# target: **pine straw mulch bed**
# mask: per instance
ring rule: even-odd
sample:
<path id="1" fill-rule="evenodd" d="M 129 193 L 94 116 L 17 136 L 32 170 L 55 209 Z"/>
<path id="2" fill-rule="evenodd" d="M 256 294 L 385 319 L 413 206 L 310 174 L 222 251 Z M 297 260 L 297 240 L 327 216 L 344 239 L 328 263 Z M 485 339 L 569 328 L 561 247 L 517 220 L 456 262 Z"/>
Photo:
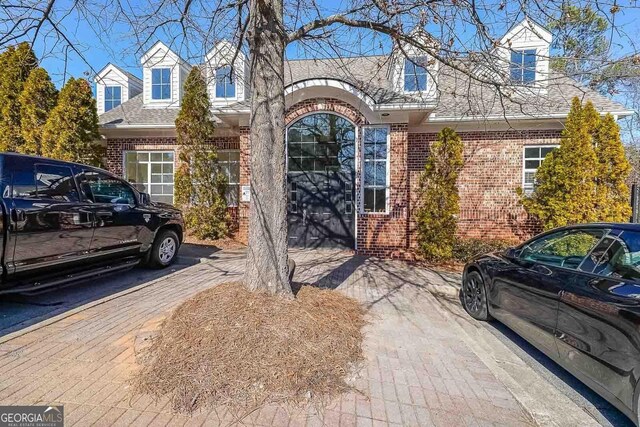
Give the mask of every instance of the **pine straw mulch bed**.
<path id="1" fill-rule="evenodd" d="M 301 405 L 322 403 L 335 396 L 354 389 L 347 383 L 347 377 L 355 373 L 363 359 L 362 343 L 363 339 L 364 310 L 358 302 L 336 291 L 302 286 L 294 300 L 288 300 L 262 292 L 249 292 L 239 281 L 219 285 L 198 294 L 180 305 L 164 323 L 149 347 L 142 351 L 138 359 L 142 366 L 133 379 L 134 392 L 151 395 L 156 398 L 169 397 L 174 411 L 190 413 L 202 407 L 223 405 L 233 411 L 248 413 L 264 404 L 272 403 Z"/>

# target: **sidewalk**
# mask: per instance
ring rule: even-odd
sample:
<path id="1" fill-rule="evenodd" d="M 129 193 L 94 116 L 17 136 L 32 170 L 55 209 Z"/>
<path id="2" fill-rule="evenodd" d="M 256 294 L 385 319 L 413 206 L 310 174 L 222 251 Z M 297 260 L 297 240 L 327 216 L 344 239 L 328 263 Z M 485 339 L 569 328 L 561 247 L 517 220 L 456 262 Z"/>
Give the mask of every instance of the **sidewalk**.
<path id="1" fill-rule="evenodd" d="M 455 287 L 446 281 L 457 279 L 397 262 L 386 262 L 333 251 L 297 251 L 292 256 L 298 262 L 295 281 L 312 281 L 338 289 L 362 301 L 368 308 L 371 322 L 366 331 L 365 349 L 367 365 L 355 383 L 367 396 L 349 394 L 332 403 L 319 415 L 312 410 L 287 412 L 284 408 L 264 407 L 240 421 L 245 425 L 510 425 L 532 425 L 533 421 L 510 393 L 460 337 L 452 318 L 457 315 L 444 309 L 440 299 L 455 298 Z M 192 417 L 172 414 L 167 401 L 154 402 L 149 397 L 131 396 L 127 381 L 135 365 L 135 355 L 170 310 L 194 294 L 214 284 L 239 278 L 245 261 L 239 256 L 223 256 L 177 272 L 136 291 L 105 302 L 0 344 L 0 368 L 3 373 L 0 385 L 0 405 L 31 404 L 64 404 L 66 425 L 226 425 L 237 422 L 221 411 L 199 412 Z"/>

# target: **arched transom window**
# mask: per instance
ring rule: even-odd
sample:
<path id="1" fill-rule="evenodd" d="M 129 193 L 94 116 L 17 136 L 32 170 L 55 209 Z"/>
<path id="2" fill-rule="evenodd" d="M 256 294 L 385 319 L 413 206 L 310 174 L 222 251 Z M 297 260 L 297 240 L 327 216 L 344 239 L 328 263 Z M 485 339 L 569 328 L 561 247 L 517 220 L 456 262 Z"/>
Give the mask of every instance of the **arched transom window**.
<path id="1" fill-rule="evenodd" d="M 288 149 L 288 168 L 290 173 L 301 172 L 321 172 L 354 170 L 355 140 L 355 126 L 345 118 L 331 113 L 315 113 L 301 118 L 290 126 L 287 133 Z"/>

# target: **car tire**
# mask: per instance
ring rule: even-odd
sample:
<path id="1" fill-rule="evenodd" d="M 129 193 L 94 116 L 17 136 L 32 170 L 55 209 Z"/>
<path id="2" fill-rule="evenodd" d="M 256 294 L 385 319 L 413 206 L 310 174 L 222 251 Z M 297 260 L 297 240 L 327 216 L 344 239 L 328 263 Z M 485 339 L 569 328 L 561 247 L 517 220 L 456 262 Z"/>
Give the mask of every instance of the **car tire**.
<path id="1" fill-rule="evenodd" d="M 148 255 L 148 265 L 153 268 L 164 268 L 169 266 L 174 263 L 177 257 L 179 246 L 179 240 L 177 234 L 171 230 L 162 230 L 157 234 L 153 244 Z"/>
<path id="2" fill-rule="evenodd" d="M 483 321 L 486 321 L 491 319 L 488 308 L 486 288 L 483 279 L 479 272 L 475 271 L 470 271 L 465 275 L 461 291 L 461 298 L 464 309 L 471 316 L 475 319 Z"/>

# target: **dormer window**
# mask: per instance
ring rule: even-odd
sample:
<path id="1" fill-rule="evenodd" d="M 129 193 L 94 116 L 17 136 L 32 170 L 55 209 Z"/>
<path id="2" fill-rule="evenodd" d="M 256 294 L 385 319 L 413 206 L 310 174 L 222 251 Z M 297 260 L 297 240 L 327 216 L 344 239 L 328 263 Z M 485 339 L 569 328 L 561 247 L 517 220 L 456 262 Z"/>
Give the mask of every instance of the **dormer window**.
<path id="1" fill-rule="evenodd" d="M 518 50 L 511 52 L 510 75 L 511 81 L 514 83 L 526 84 L 535 82 L 536 78 L 535 74 L 536 72 L 536 49 L 528 49 L 526 50 Z"/>
<path id="2" fill-rule="evenodd" d="M 216 83 L 215 94 L 216 98 L 235 98 L 236 94 L 236 89 L 235 80 L 230 66 L 227 65 L 216 69 Z"/>
<path id="3" fill-rule="evenodd" d="M 105 95 L 104 104 L 104 112 L 108 111 L 120 105 L 122 100 L 121 86 L 106 86 L 104 90 Z"/>
<path id="4" fill-rule="evenodd" d="M 152 68 L 152 100 L 164 100 L 171 99 L 171 72 L 170 68 Z"/>
<path id="5" fill-rule="evenodd" d="M 410 59 L 406 58 L 404 68 L 404 92 L 410 92 L 427 91 L 427 68 L 418 64 L 426 64 L 426 57 L 418 57 Z"/>

